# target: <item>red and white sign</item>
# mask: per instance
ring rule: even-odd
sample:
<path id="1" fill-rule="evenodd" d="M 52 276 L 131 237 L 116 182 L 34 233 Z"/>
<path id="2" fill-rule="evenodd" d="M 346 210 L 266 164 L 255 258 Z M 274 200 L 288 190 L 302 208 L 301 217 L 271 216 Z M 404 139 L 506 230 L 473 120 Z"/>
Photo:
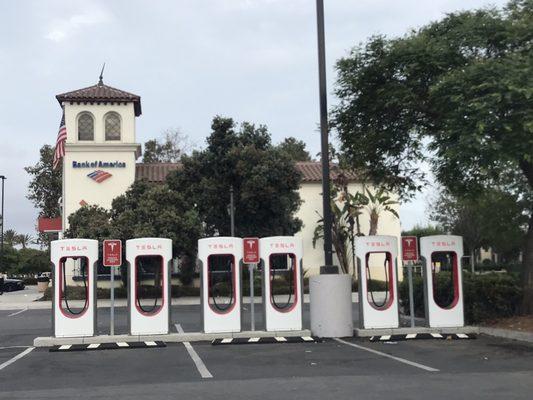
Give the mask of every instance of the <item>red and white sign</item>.
<path id="1" fill-rule="evenodd" d="M 104 240 L 103 245 L 103 265 L 107 267 L 116 267 L 121 266 L 122 262 L 122 244 L 121 240 Z"/>
<path id="2" fill-rule="evenodd" d="M 419 257 L 418 256 L 418 240 L 416 236 L 406 236 L 401 238 L 402 250 L 402 261 L 417 261 Z"/>
<path id="3" fill-rule="evenodd" d="M 41 232 L 61 232 L 62 230 L 62 221 L 61 217 L 57 218 L 39 218 L 38 221 L 38 231 Z"/>
<path id="4" fill-rule="evenodd" d="M 243 251 L 244 253 L 243 262 L 247 264 L 255 264 L 259 263 L 259 238 L 243 238 Z"/>

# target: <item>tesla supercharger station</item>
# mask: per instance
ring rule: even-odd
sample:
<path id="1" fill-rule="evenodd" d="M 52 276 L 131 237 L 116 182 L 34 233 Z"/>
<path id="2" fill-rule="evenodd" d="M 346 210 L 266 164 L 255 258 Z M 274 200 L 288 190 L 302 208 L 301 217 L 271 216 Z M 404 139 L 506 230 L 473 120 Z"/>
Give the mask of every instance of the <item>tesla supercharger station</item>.
<path id="1" fill-rule="evenodd" d="M 170 272 L 169 265 L 172 259 L 172 240 L 163 238 L 141 238 L 126 240 L 126 258 L 129 267 L 128 304 L 129 331 L 131 335 L 169 334 L 170 314 Z"/>
<path id="2" fill-rule="evenodd" d="M 241 275 L 243 252 L 243 242 L 241 238 L 229 237 L 212 237 L 198 240 L 198 259 L 202 285 L 201 296 L 203 323 L 203 332 L 210 333 L 237 332 L 241 331 L 241 306 L 242 302 L 241 291 Z"/>
<path id="3" fill-rule="evenodd" d="M 462 274 L 461 261 L 463 254 L 463 238 L 459 236 L 443 235 L 434 236 L 422 237 L 420 240 L 420 251 L 423 264 L 423 271 L 425 295 L 425 301 L 427 322 L 430 327 L 460 327 L 464 326 L 463 292 L 462 283 Z M 436 275 L 442 272 L 450 272 L 450 285 L 453 290 L 453 294 L 450 300 L 447 304 L 441 303 L 442 300 L 439 295 L 436 279 Z"/>
<path id="4" fill-rule="evenodd" d="M 399 328 L 399 317 L 397 283 L 397 272 L 398 242 L 396 237 L 390 236 L 365 236 L 355 238 L 356 255 L 358 263 L 359 289 L 359 315 L 360 325 L 362 329 L 385 328 Z M 376 278 L 381 270 L 387 287 L 384 299 L 376 299 L 377 295 L 373 289 L 369 287 L 369 282 Z"/>
<path id="5" fill-rule="evenodd" d="M 51 241 L 51 262 L 53 266 L 53 328 L 55 337 L 70 337 L 93 336 L 95 332 L 96 322 L 96 304 L 95 293 L 96 281 L 95 277 L 98 259 L 98 241 L 86 239 L 67 239 Z M 73 281 L 85 287 L 83 303 L 80 308 L 77 301 L 70 299 L 69 283 L 71 287 Z"/>
<path id="6" fill-rule="evenodd" d="M 302 330 L 303 281 L 302 264 L 303 245 L 301 238 L 283 236 L 260 238 L 260 254 L 263 277 L 263 311 L 266 331 L 281 331 Z"/>

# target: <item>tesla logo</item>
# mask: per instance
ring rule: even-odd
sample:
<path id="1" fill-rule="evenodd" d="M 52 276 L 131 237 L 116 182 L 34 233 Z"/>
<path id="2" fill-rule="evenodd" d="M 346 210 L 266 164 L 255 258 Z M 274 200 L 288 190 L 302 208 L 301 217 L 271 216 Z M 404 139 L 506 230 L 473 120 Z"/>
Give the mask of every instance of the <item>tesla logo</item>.
<path id="1" fill-rule="evenodd" d="M 402 250 L 402 261 L 414 261 L 418 260 L 418 246 L 417 237 L 413 236 L 407 236 L 401 238 Z"/>
<path id="2" fill-rule="evenodd" d="M 366 245 L 370 247 L 386 247 L 390 246 L 390 242 L 384 242 L 386 243 L 380 242 L 366 242 Z"/>
<path id="3" fill-rule="evenodd" d="M 73 251 L 78 251 L 87 250 L 87 246 L 83 246 L 72 245 L 68 246 L 61 246 L 61 251 L 68 251 L 66 252 Z"/>
<path id="4" fill-rule="evenodd" d="M 243 238 L 245 244 L 244 247 L 244 251 L 243 262 L 249 264 L 255 264 L 259 262 L 259 238 Z"/>
<path id="5" fill-rule="evenodd" d="M 162 245 L 160 244 L 154 245 L 156 244 L 143 244 L 141 245 L 137 244 L 136 246 L 137 250 L 153 250 L 162 249 Z"/>
<path id="6" fill-rule="evenodd" d="M 103 265 L 107 267 L 116 267 L 122 265 L 122 242 L 119 240 L 104 240 L 103 253 Z"/>
<path id="7" fill-rule="evenodd" d="M 209 249 L 221 249 L 219 250 L 226 249 L 232 249 L 234 248 L 233 244 L 210 244 L 208 245 Z"/>
<path id="8" fill-rule="evenodd" d="M 432 245 L 438 247 L 451 247 L 456 245 L 457 244 L 453 241 L 449 242 L 432 242 Z"/>
<path id="9" fill-rule="evenodd" d="M 270 244 L 271 248 L 282 249 L 290 249 L 295 248 L 295 244 L 293 243 L 272 243 Z"/>

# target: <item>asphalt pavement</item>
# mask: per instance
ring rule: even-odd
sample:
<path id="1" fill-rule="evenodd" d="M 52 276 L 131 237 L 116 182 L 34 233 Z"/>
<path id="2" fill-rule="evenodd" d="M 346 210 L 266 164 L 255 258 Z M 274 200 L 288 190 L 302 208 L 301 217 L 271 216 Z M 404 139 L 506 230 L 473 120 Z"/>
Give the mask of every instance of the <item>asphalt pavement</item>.
<path id="1" fill-rule="evenodd" d="M 482 336 L 474 340 L 428 340 L 376 343 L 354 338 L 327 340 L 321 343 L 224 345 L 214 347 L 208 342 L 168 344 L 166 348 L 130 349 L 53 353 L 44 348 L 32 348 L 35 336 L 49 336 L 51 332 L 51 310 L 0 311 L 0 399 L 208 399 L 425 399 L 530 399 L 533 392 L 533 345 L 524 343 Z M 198 331 L 201 326 L 199 305 L 173 306 L 172 323 L 181 325 L 186 332 Z M 98 308 L 98 329 L 100 333 L 108 333 L 109 309 Z M 126 308 L 118 308 L 116 333 L 126 333 Z M 309 310 L 306 304 L 304 327 L 309 327 Z M 244 310 L 245 326 L 249 321 L 249 310 Z M 261 317 L 259 304 L 255 313 Z"/>

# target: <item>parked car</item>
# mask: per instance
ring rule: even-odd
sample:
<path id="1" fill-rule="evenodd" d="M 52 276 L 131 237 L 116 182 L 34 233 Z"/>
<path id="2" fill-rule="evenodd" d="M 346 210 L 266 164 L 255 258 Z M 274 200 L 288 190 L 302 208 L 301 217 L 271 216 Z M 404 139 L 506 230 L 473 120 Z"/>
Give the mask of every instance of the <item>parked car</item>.
<path id="1" fill-rule="evenodd" d="M 25 286 L 22 280 L 16 279 L 9 279 L 9 278 L 4 280 L 3 289 L 2 291 L 6 292 L 10 292 L 20 290 L 24 290 Z"/>

